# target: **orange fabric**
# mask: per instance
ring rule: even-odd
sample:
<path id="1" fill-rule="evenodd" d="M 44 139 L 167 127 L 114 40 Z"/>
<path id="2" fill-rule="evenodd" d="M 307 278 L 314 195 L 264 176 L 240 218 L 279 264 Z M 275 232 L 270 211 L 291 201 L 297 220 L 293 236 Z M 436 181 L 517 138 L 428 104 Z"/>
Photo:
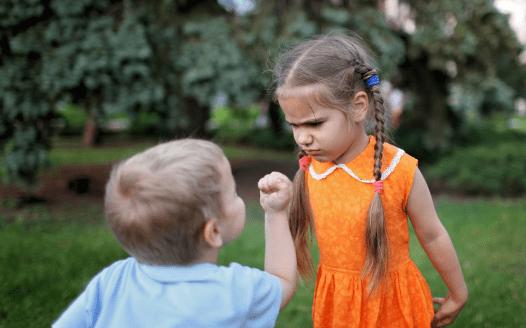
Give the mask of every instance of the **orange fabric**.
<path id="1" fill-rule="evenodd" d="M 391 259 L 387 285 L 380 288 L 372 298 L 367 299 L 367 281 L 361 279 L 360 274 L 365 258 L 365 243 L 366 215 L 375 190 L 372 184 L 358 181 L 342 169 L 338 168 L 322 180 L 315 180 L 310 174 L 306 174 L 320 255 L 314 299 L 313 312 L 314 327 L 355 327 L 359 328 L 384 327 L 429 327 L 434 314 L 431 292 L 421 273 L 409 257 L 409 240 L 408 221 L 405 207 L 410 192 L 417 163 L 416 159 L 404 153 L 393 173 L 384 180 L 382 197 L 388 234 L 391 246 Z M 347 165 L 360 179 L 366 180 L 373 179 L 374 145 L 375 141 L 374 137 L 369 137 L 370 141 L 366 149 Z M 397 148 L 385 143 L 381 171 L 386 169 L 397 152 Z M 323 163 L 312 160 L 312 164 L 316 173 L 323 173 L 333 166 L 333 162 Z"/>

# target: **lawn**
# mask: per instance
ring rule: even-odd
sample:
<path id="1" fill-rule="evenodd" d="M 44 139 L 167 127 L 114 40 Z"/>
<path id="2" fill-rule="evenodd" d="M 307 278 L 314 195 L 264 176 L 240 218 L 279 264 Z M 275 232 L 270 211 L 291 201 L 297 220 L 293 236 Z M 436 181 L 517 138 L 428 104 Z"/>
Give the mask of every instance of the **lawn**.
<path id="1" fill-rule="evenodd" d="M 0 207 L 17 214 L 9 216 L 0 214 L 0 309 L 0 328 L 24 327 L 48 327 L 83 289 L 92 277 L 114 261 L 127 257 L 111 233 L 105 221 L 101 205 L 89 205 L 63 208 L 60 212 L 36 206 L 15 210 L 15 200 L 3 199 L 0 203 Z M 526 234 L 526 199 L 507 200 L 503 199 L 467 199 L 461 200 L 445 197 L 438 197 L 435 203 L 438 213 L 456 248 L 470 292 L 470 299 L 453 327 L 526 327 L 526 247 L 524 241 Z M 264 250 L 263 213 L 257 201 L 248 201 L 247 206 L 247 222 L 245 230 L 238 239 L 221 250 L 219 262 L 223 265 L 235 261 L 248 266 L 263 268 Z M 148 142 L 130 147 L 117 147 L 108 151 L 103 148 L 92 150 L 81 149 L 63 142 L 50 153 L 51 162 L 56 165 L 76 163 L 112 162 L 131 155 L 156 143 Z M 277 327 L 312 327 L 311 312 L 313 284 L 299 285 L 293 300 L 279 315 Z M 421 270 L 435 296 L 446 296 L 447 289 L 411 231 L 410 255 Z M 257 158 L 292 159 L 292 155 L 246 148 L 223 147 L 228 158 Z"/>
<path id="2" fill-rule="evenodd" d="M 91 149 L 80 147 L 80 142 L 79 138 L 67 138 L 55 142 L 49 154 L 49 160 L 52 166 L 57 166 L 63 164 L 79 164 L 110 163 L 115 162 L 144 150 L 161 142 L 151 140 L 130 142 L 126 140 L 114 142 L 113 147 L 96 147 Z M 237 147 L 223 144 L 222 148 L 226 156 L 231 159 L 252 159 L 256 158 L 264 160 L 293 160 L 297 157 L 293 153 L 280 151 L 275 151 L 268 149 L 262 149 L 251 147 Z"/>
<path id="3" fill-rule="evenodd" d="M 23 327 L 47 327 L 83 289 L 93 275 L 114 261 L 127 257 L 110 232 L 103 218 L 102 208 L 91 205 L 85 209 L 67 208 L 59 213 L 50 213 L 38 206 L 20 211 L 13 222 L 7 222 L 6 218 L 0 216 L 0 239 L 2 243 L 0 250 L 0 328 Z M 436 202 L 438 212 L 456 247 L 470 292 L 470 300 L 453 327 L 526 327 L 526 251 L 524 243 L 526 203 L 522 201 L 484 200 L 457 201 L 452 199 L 441 197 Z M 220 264 L 225 265 L 233 261 L 246 265 L 262 268 L 264 255 L 263 214 L 257 202 L 247 202 L 247 227 L 238 239 L 225 247 L 220 254 Z M 305 287 L 299 286 L 293 300 L 279 316 L 277 327 L 311 327 L 311 307 L 313 287 L 310 283 Z M 445 296 L 447 289 L 425 255 L 413 233 L 411 243 L 411 256 L 422 272 L 429 284 L 434 295 Z M 1 206 L 8 207 L 13 205 L 4 200 Z"/>

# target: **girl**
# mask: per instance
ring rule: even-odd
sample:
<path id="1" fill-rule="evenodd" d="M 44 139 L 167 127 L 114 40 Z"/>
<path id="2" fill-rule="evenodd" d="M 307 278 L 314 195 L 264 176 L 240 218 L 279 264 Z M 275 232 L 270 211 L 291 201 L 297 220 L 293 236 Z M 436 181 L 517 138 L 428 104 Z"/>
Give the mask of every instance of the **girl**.
<path id="1" fill-rule="evenodd" d="M 316 234 L 320 254 L 313 308 L 314 327 L 441 327 L 452 323 L 467 301 L 468 294 L 457 256 L 449 236 L 437 216 L 427 184 L 417 167 L 417 160 L 395 147 L 385 142 L 385 112 L 376 71 L 369 64 L 367 51 L 356 36 L 334 35 L 317 37 L 290 50 L 275 70 L 277 85 L 275 95 L 293 131 L 294 137 L 300 149 L 300 168 L 294 180 L 294 196 L 291 203 L 289 219 L 298 259 L 298 268 L 302 277 L 310 277 L 313 267 L 308 246 L 308 230 Z M 432 298 L 430 290 L 419 270 L 409 257 L 408 247 L 409 237 L 407 215 L 410 218 L 420 243 L 450 290 L 446 298 Z M 370 108 L 375 123 L 373 136 L 367 136 L 363 125 Z M 433 302 L 440 304 L 440 308 L 434 309 Z"/>

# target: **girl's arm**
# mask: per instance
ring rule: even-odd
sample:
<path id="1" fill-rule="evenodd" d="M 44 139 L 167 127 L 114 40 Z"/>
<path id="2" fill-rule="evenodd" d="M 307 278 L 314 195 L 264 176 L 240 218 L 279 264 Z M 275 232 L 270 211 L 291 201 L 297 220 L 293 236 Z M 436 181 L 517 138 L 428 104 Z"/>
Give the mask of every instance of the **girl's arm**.
<path id="1" fill-rule="evenodd" d="M 265 271 L 279 278 L 282 285 L 283 291 L 280 310 L 286 306 L 290 301 L 295 293 L 297 280 L 297 264 L 295 248 L 289 227 L 287 209 L 291 199 L 293 190 L 292 183 L 285 175 L 276 172 L 267 175 L 260 180 L 258 184 L 260 191 L 260 201 L 261 205 L 265 211 Z"/>
<path id="2" fill-rule="evenodd" d="M 407 210 L 417 237 L 420 243 L 436 269 L 449 289 L 450 293 L 444 299 L 440 298 L 433 298 L 434 303 L 438 303 L 442 306 L 435 310 L 435 316 L 433 320 L 433 326 L 440 327 L 451 324 L 456 318 L 466 303 L 468 298 L 468 293 L 467 288 L 456 253 L 451 240 L 446 230 L 438 218 L 429 189 L 418 167 L 415 172 L 412 188 L 407 203 Z"/>

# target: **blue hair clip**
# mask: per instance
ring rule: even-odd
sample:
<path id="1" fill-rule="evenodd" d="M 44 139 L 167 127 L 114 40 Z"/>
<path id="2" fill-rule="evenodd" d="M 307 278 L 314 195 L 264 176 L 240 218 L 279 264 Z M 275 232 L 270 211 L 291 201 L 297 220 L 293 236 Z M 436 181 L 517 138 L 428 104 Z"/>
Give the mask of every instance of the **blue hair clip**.
<path id="1" fill-rule="evenodd" d="M 370 86 L 374 85 L 379 84 L 379 79 L 377 75 L 376 74 L 372 76 L 366 80 L 367 85 Z"/>

